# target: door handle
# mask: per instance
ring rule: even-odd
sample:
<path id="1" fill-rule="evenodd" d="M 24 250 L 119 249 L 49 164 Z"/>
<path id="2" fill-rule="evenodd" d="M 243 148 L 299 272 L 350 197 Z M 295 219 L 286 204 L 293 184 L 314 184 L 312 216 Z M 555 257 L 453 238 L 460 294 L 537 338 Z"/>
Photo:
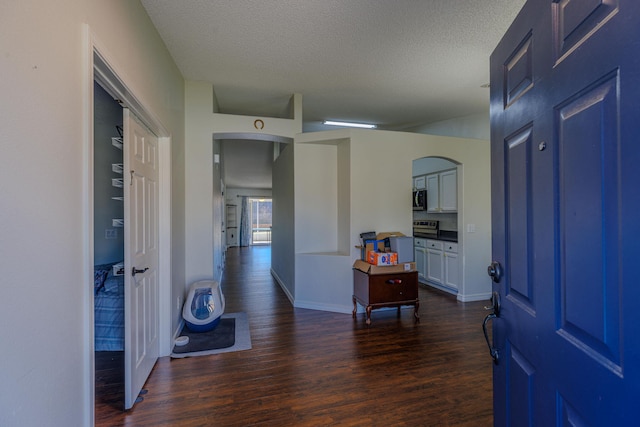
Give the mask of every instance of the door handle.
<path id="1" fill-rule="evenodd" d="M 487 329 L 487 325 L 489 321 L 498 317 L 495 313 L 489 313 L 485 318 L 483 322 L 483 330 L 484 334 L 489 350 L 491 356 L 494 362 L 494 364 L 498 364 L 499 358 L 499 354 L 498 350 L 491 345 L 488 334 Z"/>
<path id="2" fill-rule="evenodd" d="M 500 313 L 501 305 L 500 300 L 500 296 L 499 292 L 495 291 L 492 294 L 490 301 L 491 301 L 491 306 L 485 306 L 485 310 L 493 310 L 493 312 L 489 314 L 484 318 L 483 325 L 483 330 L 484 334 L 489 350 L 491 356 L 495 364 L 498 364 L 499 358 L 499 353 L 497 349 L 491 345 L 487 329 L 487 325 L 489 321 L 499 317 Z"/>
<path id="3" fill-rule="evenodd" d="M 145 272 L 150 269 L 148 267 L 143 269 L 137 269 L 134 267 L 136 266 L 132 267 L 132 276 L 136 276 L 135 275 L 140 273 L 140 274 Z"/>
<path id="4" fill-rule="evenodd" d="M 488 274 L 492 279 L 495 283 L 500 283 L 503 274 L 503 270 L 501 264 L 497 261 L 493 261 L 487 268 L 487 272 Z"/>

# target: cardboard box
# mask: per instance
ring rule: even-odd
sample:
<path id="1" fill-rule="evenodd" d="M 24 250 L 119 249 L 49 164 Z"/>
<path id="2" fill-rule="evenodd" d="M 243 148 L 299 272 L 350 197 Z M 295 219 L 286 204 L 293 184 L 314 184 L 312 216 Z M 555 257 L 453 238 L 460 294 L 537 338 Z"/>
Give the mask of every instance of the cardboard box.
<path id="1" fill-rule="evenodd" d="M 376 238 L 380 240 L 384 240 L 390 237 L 406 237 L 403 233 L 399 232 L 382 232 L 377 234 Z"/>
<path id="2" fill-rule="evenodd" d="M 401 236 L 393 236 L 389 238 L 391 251 L 398 253 L 398 263 L 411 262 L 415 261 L 414 250 L 414 241 L 413 237 Z"/>
<path id="3" fill-rule="evenodd" d="M 370 264 L 379 266 L 382 265 L 396 265 L 398 262 L 398 254 L 393 252 L 385 252 L 369 251 L 367 257 L 367 262 Z"/>
<path id="4" fill-rule="evenodd" d="M 389 274 L 409 272 L 416 271 L 416 266 L 415 262 L 405 263 L 389 266 L 378 266 L 372 265 L 362 260 L 356 260 L 353 265 L 353 268 L 361 271 L 365 273 L 373 275 L 380 274 Z"/>
<path id="5" fill-rule="evenodd" d="M 377 234 L 375 240 L 371 240 L 367 239 L 360 245 L 355 247 L 361 250 L 361 259 L 364 261 L 368 261 L 368 251 L 376 251 L 383 252 L 386 250 L 385 243 L 388 242 L 387 238 L 396 236 L 399 237 L 405 237 L 404 233 L 396 232 L 383 232 Z"/>

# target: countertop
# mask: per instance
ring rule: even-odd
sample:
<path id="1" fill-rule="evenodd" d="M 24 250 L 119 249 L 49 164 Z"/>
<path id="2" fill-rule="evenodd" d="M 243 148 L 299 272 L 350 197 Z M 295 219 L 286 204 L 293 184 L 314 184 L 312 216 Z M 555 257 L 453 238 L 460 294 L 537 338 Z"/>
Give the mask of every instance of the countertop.
<path id="1" fill-rule="evenodd" d="M 457 243 L 458 241 L 458 232 L 456 231 L 440 230 L 437 235 L 438 236 L 423 237 L 419 236 L 414 236 L 414 238 L 418 238 L 444 241 Z"/>

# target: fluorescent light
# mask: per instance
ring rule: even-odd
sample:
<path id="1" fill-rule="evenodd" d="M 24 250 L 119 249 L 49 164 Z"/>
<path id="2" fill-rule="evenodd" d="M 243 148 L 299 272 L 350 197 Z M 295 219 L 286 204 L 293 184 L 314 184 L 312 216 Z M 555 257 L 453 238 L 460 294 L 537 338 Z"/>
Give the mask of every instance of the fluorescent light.
<path id="1" fill-rule="evenodd" d="M 322 124 L 328 125 L 339 126 L 352 127 L 361 128 L 372 129 L 377 127 L 377 125 L 373 124 L 356 123 L 346 122 L 335 121 L 325 120 Z"/>

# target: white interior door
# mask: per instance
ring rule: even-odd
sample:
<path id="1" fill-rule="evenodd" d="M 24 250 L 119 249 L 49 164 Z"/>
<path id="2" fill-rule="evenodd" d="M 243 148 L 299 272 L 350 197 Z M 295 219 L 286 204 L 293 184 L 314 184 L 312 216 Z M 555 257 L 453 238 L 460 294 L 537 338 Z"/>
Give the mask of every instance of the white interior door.
<path id="1" fill-rule="evenodd" d="M 124 216 L 125 222 L 125 409 L 131 408 L 135 402 L 159 355 L 158 327 L 159 323 L 158 242 L 158 142 L 156 137 L 125 108 L 124 113 L 124 175 L 125 180 L 124 193 L 126 203 Z"/>

